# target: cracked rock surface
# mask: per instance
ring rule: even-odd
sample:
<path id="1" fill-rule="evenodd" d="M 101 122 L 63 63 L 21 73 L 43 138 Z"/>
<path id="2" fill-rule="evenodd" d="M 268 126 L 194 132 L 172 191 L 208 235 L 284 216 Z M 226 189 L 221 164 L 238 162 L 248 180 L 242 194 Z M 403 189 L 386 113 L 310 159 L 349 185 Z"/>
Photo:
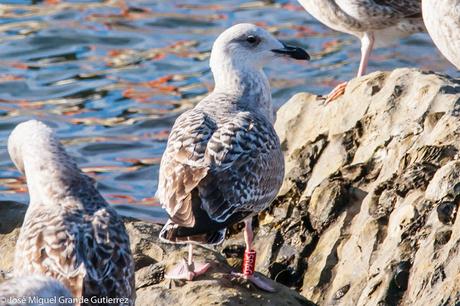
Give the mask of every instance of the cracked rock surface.
<path id="1" fill-rule="evenodd" d="M 454 305 L 460 301 L 460 221 L 457 217 L 460 194 L 460 162 L 458 153 L 460 148 L 460 82 L 441 75 L 410 69 L 398 69 L 392 72 L 377 72 L 350 82 L 343 97 L 325 106 L 323 98 L 305 93 L 296 95 L 278 111 L 276 127 L 286 156 L 286 178 L 279 197 L 269 211 L 259 217 L 259 235 L 268 242 L 274 236 L 276 243 L 267 255 L 271 259 L 258 269 L 264 270 L 269 276 L 298 289 L 306 298 L 319 305 Z"/>

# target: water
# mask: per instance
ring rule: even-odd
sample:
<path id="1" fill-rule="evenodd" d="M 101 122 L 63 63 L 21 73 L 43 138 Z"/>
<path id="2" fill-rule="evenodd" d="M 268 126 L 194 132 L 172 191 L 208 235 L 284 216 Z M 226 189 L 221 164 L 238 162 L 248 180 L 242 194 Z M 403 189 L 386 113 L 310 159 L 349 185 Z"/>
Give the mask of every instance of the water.
<path id="1" fill-rule="evenodd" d="M 123 213 L 131 216 L 154 219 L 164 216 L 153 196 L 156 189 L 160 157 L 164 149 L 169 131 L 176 117 L 201 99 L 214 86 L 208 65 L 208 57 L 213 40 L 226 28 L 239 22 L 251 22 L 264 26 L 275 33 L 278 38 L 287 42 L 305 47 L 313 56 L 312 62 L 284 61 L 267 69 L 276 106 L 280 106 L 296 92 L 305 91 L 325 94 L 335 85 L 354 76 L 357 69 L 360 51 L 358 42 L 350 36 L 333 32 L 316 22 L 294 1 L 198 1 L 142 0 L 118 1 L 26 1 L 1 1 L 0 37 L 0 200 L 28 201 L 24 180 L 11 163 L 6 150 L 6 139 L 13 127 L 20 122 L 32 118 L 42 120 L 57 130 L 70 154 L 76 158 L 83 171 L 97 180 L 99 191 Z M 402 41 L 402 45 L 374 51 L 369 70 L 390 70 L 397 67 L 411 66 L 454 74 L 454 70 L 439 54 L 425 34 L 418 34 Z"/>

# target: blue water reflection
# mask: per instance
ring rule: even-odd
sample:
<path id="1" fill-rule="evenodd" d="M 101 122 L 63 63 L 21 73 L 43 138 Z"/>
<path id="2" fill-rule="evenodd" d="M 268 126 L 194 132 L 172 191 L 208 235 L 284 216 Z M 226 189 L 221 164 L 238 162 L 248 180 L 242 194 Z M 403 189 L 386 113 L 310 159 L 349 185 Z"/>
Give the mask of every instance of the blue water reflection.
<path id="1" fill-rule="evenodd" d="M 323 94 L 328 92 L 334 85 L 355 75 L 359 58 L 359 44 L 353 37 L 333 32 L 319 24 L 305 13 L 295 1 L 239 1 L 235 0 L 215 1 L 141 1 L 2 1 L 3 16 L 0 22 L 0 193 L 0 200 L 28 201 L 23 179 L 10 161 L 6 151 L 6 138 L 16 123 L 32 118 L 43 120 L 56 129 L 71 154 L 85 171 L 96 179 L 101 192 L 124 214 L 153 219 L 164 216 L 153 197 L 156 188 L 159 163 L 170 128 L 178 114 L 191 107 L 212 88 L 212 79 L 207 61 L 212 43 L 219 33 L 235 23 L 246 22 L 258 23 L 272 31 L 282 40 L 305 47 L 313 56 L 311 63 L 283 61 L 266 69 L 271 81 L 275 105 L 279 106 L 296 92 L 307 91 Z M 382 70 L 405 66 L 412 66 L 455 74 L 454 70 L 437 52 L 426 35 L 420 34 L 400 42 L 404 45 L 377 50 L 373 55 L 369 70 Z"/>

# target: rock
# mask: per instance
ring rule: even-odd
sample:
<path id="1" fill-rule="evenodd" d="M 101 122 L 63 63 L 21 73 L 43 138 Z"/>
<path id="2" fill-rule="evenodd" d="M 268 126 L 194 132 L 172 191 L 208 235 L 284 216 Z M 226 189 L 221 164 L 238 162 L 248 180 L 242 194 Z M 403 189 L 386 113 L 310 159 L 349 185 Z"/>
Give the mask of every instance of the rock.
<path id="1" fill-rule="evenodd" d="M 262 292 L 246 282 L 230 277 L 230 273 L 233 269 L 228 264 L 225 255 L 217 251 L 200 247 L 194 247 L 195 259 L 210 262 L 212 266 L 208 273 L 199 277 L 192 282 L 164 280 L 164 274 L 180 261 L 187 256 L 187 248 L 173 245 L 160 243 L 157 237 L 162 226 L 130 219 L 125 222 L 131 240 L 131 244 L 136 260 L 136 277 L 137 299 L 136 305 L 152 305 L 153 301 L 155 305 L 230 305 L 237 304 L 260 305 L 306 305 L 308 301 L 293 290 L 275 283 L 278 292 L 274 294 Z M 151 264 L 145 266 L 147 262 Z"/>
<path id="2" fill-rule="evenodd" d="M 407 290 L 408 281 L 410 273 L 411 264 L 407 261 L 403 261 L 397 265 L 393 280 L 397 288 L 403 291 Z"/>
<path id="3" fill-rule="evenodd" d="M 308 299 L 320 305 L 453 305 L 460 302 L 458 275 L 460 271 L 460 221 L 457 217 L 457 210 L 460 199 L 460 164 L 458 160 L 460 145 L 460 83 L 446 76 L 410 69 L 398 69 L 391 72 L 377 72 L 349 82 L 345 95 L 333 103 L 325 104 L 324 99 L 307 93 L 297 94 L 278 111 L 276 126 L 286 157 L 286 178 L 279 197 L 268 211 L 259 217 L 261 235 L 256 234 L 256 242 L 272 244 L 269 254 L 271 266 L 291 274 L 280 281 L 295 287 Z M 268 275 L 276 279 L 268 267 Z"/>
<path id="4" fill-rule="evenodd" d="M 23 220 L 27 207 L 28 206 L 19 203 L 6 201 L 0 201 L 0 274 L 4 274 L 12 271 L 13 267 L 15 245 Z"/>
<path id="5" fill-rule="evenodd" d="M 451 224 L 455 221 L 457 209 L 457 205 L 455 203 L 451 202 L 444 202 L 440 204 L 439 204 L 436 209 L 438 218 L 439 221 L 445 224 Z"/>
<path id="6" fill-rule="evenodd" d="M 447 198 L 450 199 L 455 199 L 460 193 L 460 161 L 455 160 L 448 163 L 437 171 L 435 175 L 428 186 L 426 190 L 425 197 L 430 200 L 435 201 L 440 201 Z"/>
<path id="7" fill-rule="evenodd" d="M 142 288 L 161 283 L 164 279 L 165 273 L 165 268 L 163 265 L 156 263 L 158 264 L 153 264 L 136 270 L 136 279 L 135 281 L 136 285 L 136 289 Z"/>
<path id="8" fill-rule="evenodd" d="M 277 294 L 267 293 L 255 288 L 246 281 L 230 277 L 230 273 L 233 269 L 228 265 L 226 257 L 218 251 L 200 247 L 194 247 L 195 259 L 210 262 L 212 266 L 208 273 L 199 277 L 193 282 L 182 281 L 172 282 L 164 279 L 164 274 L 187 255 L 187 248 L 159 242 L 158 235 L 162 226 L 144 222 L 130 218 L 125 218 L 125 223 L 131 242 L 131 248 L 135 259 L 136 273 L 137 305 L 244 305 L 306 305 L 310 304 L 305 298 L 295 291 L 273 281 Z M 0 250 L 2 255 L 0 259 L 0 270 L 11 271 L 13 262 L 14 247 L 27 206 L 11 202 L 0 202 Z"/>
<path id="9" fill-rule="evenodd" d="M 313 192 L 308 207 L 309 218 L 313 228 L 318 232 L 322 232 L 324 228 L 328 226 L 339 213 L 348 200 L 349 197 L 348 192 L 348 184 L 342 181 L 325 179 Z"/>

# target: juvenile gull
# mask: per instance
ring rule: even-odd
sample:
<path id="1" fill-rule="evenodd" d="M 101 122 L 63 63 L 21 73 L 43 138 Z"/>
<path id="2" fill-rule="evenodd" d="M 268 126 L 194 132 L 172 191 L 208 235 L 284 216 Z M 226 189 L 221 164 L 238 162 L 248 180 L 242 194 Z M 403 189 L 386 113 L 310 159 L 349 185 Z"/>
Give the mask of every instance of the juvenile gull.
<path id="1" fill-rule="evenodd" d="M 74 300 L 67 288 L 60 282 L 53 278 L 41 275 L 33 275 L 31 276 L 25 276 L 16 278 L 0 283 L 0 306 L 13 306 L 17 305 L 38 306 L 46 305 L 53 306 L 53 305 L 60 306 L 68 306 L 75 305 L 70 301 Z"/>
<path id="2" fill-rule="evenodd" d="M 422 0 L 422 9 L 424 22 L 428 32 L 437 47 L 446 58 L 455 66 L 460 70 L 460 0 Z"/>
<path id="3" fill-rule="evenodd" d="M 33 274 L 44 274 L 57 279 L 70 289 L 74 297 L 101 297 L 122 298 L 120 305 L 133 305 L 135 296 L 134 279 L 134 266 L 129 243 L 129 239 L 122 221 L 114 209 L 110 207 L 96 189 L 91 179 L 82 173 L 73 160 L 66 152 L 51 129 L 39 121 L 32 120 L 20 124 L 13 130 L 8 141 L 8 150 L 11 158 L 18 169 L 25 175 L 30 195 L 30 202 L 16 246 L 14 272 L 16 277 Z"/>
<path id="4" fill-rule="evenodd" d="M 172 129 L 161 163 L 157 196 L 170 217 L 160 234 L 160 238 L 168 242 L 189 244 L 189 258 L 170 273 L 167 277 L 192 280 L 194 276 L 204 273 L 210 264 L 194 263 L 192 256 L 192 243 L 217 244 L 222 242 L 225 237 L 226 227 L 245 219 L 245 230 L 246 252 L 252 252 L 252 237 L 251 218 L 269 205 L 276 195 L 282 183 L 284 172 L 284 161 L 279 141 L 272 124 L 274 120 L 269 83 L 263 71 L 263 66 L 276 58 L 285 56 L 305 61 L 310 58 L 304 50 L 284 45 L 266 31 L 251 24 L 238 24 L 228 29 L 217 38 L 211 52 L 210 65 L 215 81 L 215 87 L 212 93 L 202 100 L 195 108 L 184 113 L 177 119 Z M 245 277 L 261 288 L 269 291 L 274 289 L 251 273 L 246 273 Z"/>
<path id="5" fill-rule="evenodd" d="M 366 72 L 369 57 L 374 46 L 377 47 L 386 45 L 398 38 L 402 38 L 411 34 L 425 30 L 423 23 L 421 12 L 421 0 L 298 0 L 301 5 L 314 17 L 327 26 L 337 31 L 350 34 L 359 38 L 361 42 L 361 58 L 357 76 L 363 76 Z M 329 95 L 327 100 L 331 101 L 344 94 L 346 82 L 337 86 Z"/>

